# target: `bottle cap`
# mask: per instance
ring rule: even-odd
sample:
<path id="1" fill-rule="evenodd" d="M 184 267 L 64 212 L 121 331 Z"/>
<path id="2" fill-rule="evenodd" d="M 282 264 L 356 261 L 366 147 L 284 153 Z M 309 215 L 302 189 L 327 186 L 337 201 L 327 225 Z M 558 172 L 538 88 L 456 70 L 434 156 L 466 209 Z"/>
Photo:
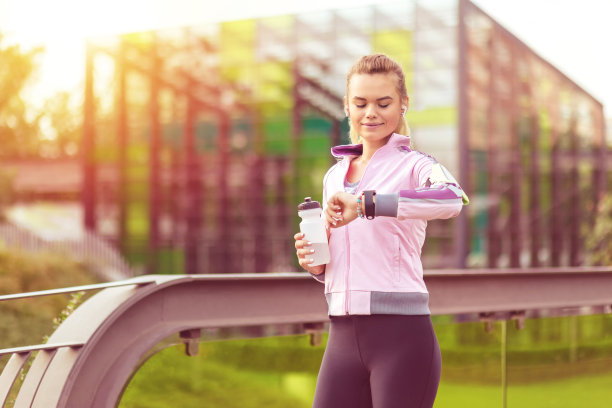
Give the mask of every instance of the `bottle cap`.
<path id="1" fill-rule="evenodd" d="M 316 201 L 312 201 L 311 197 L 306 197 L 304 202 L 298 205 L 298 211 L 302 211 L 312 209 L 316 209 L 321 208 L 321 207 L 320 203 Z"/>

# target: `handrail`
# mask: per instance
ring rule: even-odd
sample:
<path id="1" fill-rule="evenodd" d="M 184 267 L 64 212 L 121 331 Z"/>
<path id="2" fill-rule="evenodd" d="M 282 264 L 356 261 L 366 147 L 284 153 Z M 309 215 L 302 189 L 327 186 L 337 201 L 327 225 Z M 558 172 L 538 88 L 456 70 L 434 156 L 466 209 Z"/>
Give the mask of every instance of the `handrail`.
<path id="1" fill-rule="evenodd" d="M 0 302 L 21 299 L 48 296 L 62 294 L 90 291 L 115 287 L 133 285 L 147 285 L 156 281 L 153 279 L 145 279 L 136 278 L 128 280 L 103 283 L 77 286 L 62 288 L 28 292 L 4 295 L 0 295 Z"/>
<path id="2" fill-rule="evenodd" d="M 612 274 L 612 267 L 540 267 L 538 268 L 504 268 L 460 269 L 445 269 L 424 271 L 425 282 L 442 278 L 476 277 L 481 278 L 487 276 L 491 277 L 496 276 L 528 277 L 536 275 L 541 276 L 549 275 L 556 277 L 578 273 L 596 275 Z M 4 295 L 0 295 L 0 302 L 14 300 L 80 292 L 85 292 L 115 287 L 135 285 L 146 285 L 160 281 L 161 277 L 178 277 L 187 275 L 145 275 L 139 277 L 118 281 L 61 288 Z M 251 273 L 237 274 L 222 274 L 188 275 L 190 279 L 201 280 L 237 280 L 256 277 L 260 279 L 275 279 L 282 278 L 303 279 L 309 276 L 303 273 L 287 272 L 289 273 L 267 273 L 255 274 Z"/>
<path id="3" fill-rule="evenodd" d="M 10 348 L 0 350 L 0 356 L 13 354 L 17 354 L 30 353 L 35 351 L 48 350 L 52 350 L 67 347 L 74 348 L 81 347 L 85 344 L 81 342 L 67 342 L 65 343 L 56 343 L 52 344 L 48 343 L 38 345 Z"/>
<path id="4" fill-rule="evenodd" d="M 39 350 L 19 391 L 15 406 L 67 407 L 74 406 L 103 407 L 115 405 L 125 384 L 140 360 L 154 345 L 176 333 L 189 333 L 184 339 L 190 347 L 197 345 L 201 328 L 213 328 L 292 324 L 301 326 L 304 332 L 321 330 L 328 319 L 322 285 L 305 273 L 271 273 L 267 274 L 201 275 L 150 275 L 124 281 L 4 296 L 4 300 L 96 289 L 104 289 L 87 300 L 69 316 L 49 338 L 49 344 L 2 350 L 2 354 L 12 354 L 9 369 L 0 375 L 0 402 L 11 388 L 18 369 L 33 350 Z M 424 277 L 430 293 L 430 307 L 432 314 L 467 314 L 490 320 L 495 313 L 504 313 L 503 319 L 525 317 L 525 311 L 535 310 L 573 308 L 575 312 L 584 312 L 578 308 L 587 306 L 611 308 L 612 304 L 612 268 L 541 268 L 530 270 L 456 270 L 428 271 Z"/>

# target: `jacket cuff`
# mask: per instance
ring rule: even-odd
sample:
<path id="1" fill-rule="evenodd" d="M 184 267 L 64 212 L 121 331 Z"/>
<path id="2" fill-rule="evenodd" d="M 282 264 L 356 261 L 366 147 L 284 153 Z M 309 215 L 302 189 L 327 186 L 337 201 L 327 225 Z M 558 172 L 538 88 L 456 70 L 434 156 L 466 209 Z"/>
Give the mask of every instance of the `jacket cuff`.
<path id="1" fill-rule="evenodd" d="M 398 209 L 399 193 L 385 194 L 381 194 L 377 193 L 375 197 L 375 216 L 397 217 Z"/>
<path id="2" fill-rule="evenodd" d="M 309 272 L 312 277 L 316 280 L 322 283 L 325 283 L 325 272 L 322 273 L 318 275 L 314 274 L 310 272 Z"/>

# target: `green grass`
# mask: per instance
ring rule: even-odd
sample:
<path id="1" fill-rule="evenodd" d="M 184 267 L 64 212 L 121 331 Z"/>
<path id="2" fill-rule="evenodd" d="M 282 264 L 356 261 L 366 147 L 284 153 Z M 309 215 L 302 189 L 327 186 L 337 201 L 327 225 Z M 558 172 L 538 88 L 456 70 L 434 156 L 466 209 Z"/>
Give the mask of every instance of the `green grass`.
<path id="1" fill-rule="evenodd" d="M 227 408 L 283 407 L 302 408 L 311 407 L 316 383 L 316 376 L 325 345 L 314 347 L 308 346 L 308 336 L 281 337 L 220 341 L 201 343 L 201 353 L 195 357 L 186 357 L 181 347 L 175 347 L 164 350 L 147 361 L 128 386 L 120 405 L 121 408 L 160 407 L 174 406 L 178 400 L 181 407 L 220 407 Z M 507 407 L 526 408 L 605 408 L 612 399 L 612 365 L 598 357 L 592 361 L 579 361 L 572 363 L 565 361 L 536 361 L 526 365 L 524 361 L 508 361 L 508 376 Z M 464 361 L 462 367 L 443 363 L 443 373 L 435 408 L 489 408 L 502 407 L 502 391 L 499 359 L 475 361 L 477 355 L 470 353 L 472 361 Z M 593 375 L 593 368 L 598 368 L 603 374 Z M 528 382 L 529 377 L 538 378 L 533 382 Z M 452 372 L 459 369 L 471 371 L 467 372 Z M 545 380 L 549 373 L 557 373 Z M 589 364 L 597 367 L 584 367 Z"/>
<path id="2" fill-rule="evenodd" d="M 0 294 L 10 294 L 88 284 L 96 282 L 92 272 L 83 264 L 61 255 L 49 253 L 29 253 L 7 248 L 0 248 Z M 0 303 L 0 348 L 6 348 L 41 343 L 45 335 L 51 334 L 53 327 L 53 321 L 67 305 L 70 299 L 70 295 L 56 295 L 43 297 L 9 301 Z M 4 365 L 0 363 L 0 368 Z"/>
<path id="3" fill-rule="evenodd" d="M 198 357 L 187 357 L 181 347 L 172 347 L 161 352 L 145 363 L 135 376 L 126 390 L 119 406 L 123 408 L 165 408 L 178 405 L 182 408 L 255 408 L 264 407 L 268 408 L 307 407 L 311 404 L 310 399 L 314 389 L 309 377 L 298 373 L 281 374 L 269 372 L 242 370 L 207 357 L 209 351 L 205 349 Z"/>
<path id="4" fill-rule="evenodd" d="M 510 382 L 507 392 L 507 407 L 518 408 L 606 408 L 610 407 L 612 399 L 612 373 L 605 375 L 573 378 L 526 385 L 514 385 Z M 491 408 L 502 407 L 502 390 L 500 385 L 479 385 L 441 382 L 434 408 Z"/>

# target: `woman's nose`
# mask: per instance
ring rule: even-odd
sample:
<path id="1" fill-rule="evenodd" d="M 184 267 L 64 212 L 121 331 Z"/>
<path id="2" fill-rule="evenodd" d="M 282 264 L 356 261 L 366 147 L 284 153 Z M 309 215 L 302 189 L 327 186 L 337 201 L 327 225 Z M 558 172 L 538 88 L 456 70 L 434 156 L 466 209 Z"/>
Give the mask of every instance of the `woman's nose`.
<path id="1" fill-rule="evenodd" d="M 375 117 L 376 115 L 376 109 L 374 106 L 368 105 L 368 107 L 366 107 L 366 117 Z"/>

